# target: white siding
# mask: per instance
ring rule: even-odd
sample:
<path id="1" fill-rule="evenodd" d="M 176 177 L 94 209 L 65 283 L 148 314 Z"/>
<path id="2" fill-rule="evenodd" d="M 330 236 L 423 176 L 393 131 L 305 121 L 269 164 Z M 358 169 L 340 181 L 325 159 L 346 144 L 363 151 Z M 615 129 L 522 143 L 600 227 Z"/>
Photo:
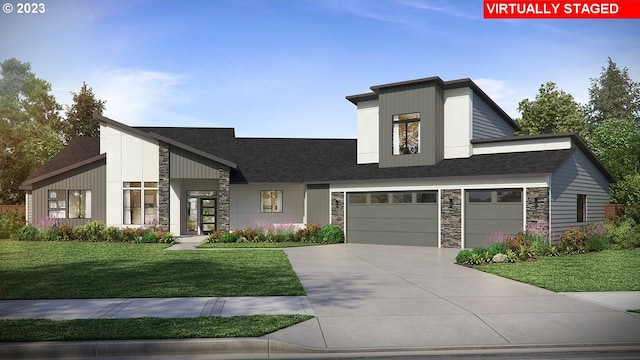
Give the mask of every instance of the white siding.
<path id="1" fill-rule="evenodd" d="M 586 222 L 598 222 L 604 219 L 605 206 L 608 202 L 609 196 L 609 182 L 579 148 L 551 177 L 551 226 L 552 236 L 556 239 L 565 231 L 572 227 L 578 227 L 586 224 L 577 222 L 577 194 L 583 194 L 587 196 L 587 205 Z"/>
<path id="2" fill-rule="evenodd" d="M 378 100 L 358 102 L 357 119 L 357 164 L 375 163 L 379 163 L 379 104 Z"/>
<path id="3" fill-rule="evenodd" d="M 107 207 L 106 224 L 110 226 L 122 226 L 123 218 L 123 181 L 159 182 L 159 147 L 157 141 L 129 133 L 121 129 L 102 123 L 100 131 L 100 151 L 107 154 L 106 164 L 107 196 L 109 203 Z"/>
<path id="4" fill-rule="evenodd" d="M 473 144 L 473 155 L 521 152 L 550 150 L 571 149 L 572 145 L 570 136 L 565 138 L 538 139 L 497 142 L 478 144 Z"/>
<path id="5" fill-rule="evenodd" d="M 472 97 L 473 95 L 471 88 L 461 88 L 444 91 L 444 158 L 468 158 L 471 154 L 472 149 L 470 143 L 472 131 L 472 124 L 471 117 L 473 105 Z"/>
<path id="6" fill-rule="evenodd" d="M 230 229 L 236 229 L 249 227 L 253 222 L 263 221 L 269 223 L 288 223 L 301 224 L 304 220 L 304 185 L 300 184 L 290 184 L 266 183 L 264 184 L 246 184 L 248 185 L 234 184 L 230 184 Z M 279 213 L 261 213 L 261 190 L 283 190 L 283 202 L 282 204 L 283 212 Z"/>

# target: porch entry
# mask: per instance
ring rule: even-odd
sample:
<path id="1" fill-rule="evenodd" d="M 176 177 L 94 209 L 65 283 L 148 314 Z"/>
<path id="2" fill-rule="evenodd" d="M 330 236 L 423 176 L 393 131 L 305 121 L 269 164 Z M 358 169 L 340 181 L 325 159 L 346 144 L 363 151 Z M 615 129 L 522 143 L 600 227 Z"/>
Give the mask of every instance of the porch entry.
<path id="1" fill-rule="evenodd" d="M 215 231 L 217 228 L 216 216 L 217 202 L 216 191 L 203 191 L 200 190 L 196 191 L 187 191 L 186 206 L 186 232 L 189 234 L 208 234 Z"/>

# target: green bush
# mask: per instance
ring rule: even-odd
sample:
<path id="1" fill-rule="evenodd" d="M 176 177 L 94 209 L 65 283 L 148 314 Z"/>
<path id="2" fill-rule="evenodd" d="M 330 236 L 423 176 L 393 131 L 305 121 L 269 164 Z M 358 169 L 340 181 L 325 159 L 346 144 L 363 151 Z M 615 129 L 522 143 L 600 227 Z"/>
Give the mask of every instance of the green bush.
<path id="1" fill-rule="evenodd" d="M 492 257 L 499 253 L 506 254 L 506 246 L 503 244 L 505 243 L 494 243 L 494 244 L 490 246 L 488 250 L 490 255 Z"/>
<path id="2" fill-rule="evenodd" d="M 30 225 L 26 225 L 17 230 L 13 236 L 13 239 L 20 241 L 29 241 L 38 240 L 38 229 Z"/>
<path id="3" fill-rule="evenodd" d="M 546 255 L 549 249 L 549 244 L 545 241 L 541 239 L 536 239 L 531 242 L 531 244 L 529 248 L 530 253 L 534 256 L 541 256 Z"/>
<path id="4" fill-rule="evenodd" d="M 102 232 L 102 237 L 104 241 L 111 242 L 123 242 L 124 240 L 124 234 L 122 230 L 121 229 L 114 226 L 108 226 L 110 227 L 105 227 Z"/>
<path id="5" fill-rule="evenodd" d="M 9 238 L 14 235 L 16 231 L 25 225 L 24 214 L 19 213 L 15 212 L 8 212 L 0 215 L 0 239 Z"/>
<path id="6" fill-rule="evenodd" d="M 158 239 L 153 231 L 148 230 L 144 232 L 141 238 L 141 242 L 144 243 L 154 243 L 158 242 Z"/>
<path id="7" fill-rule="evenodd" d="M 85 241 L 89 241 L 94 242 L 104 241 L 104 232 L 105 226 L 102 222 L 98 221 L 92 221 L 84 225 L 85 229 Z"/>
<path id="8" fill-rule="evenodd" d="M 613 250 L 632 249 L 640 246 L 640 230 L 637 224 L 631 219 L 625 219 L 618 222 L 609 222 L 605 224 L 605 226 L 610 235 L 608 247 Z"/>
<path id="9" fill-rule="evenodd" d="M 464 249 L 459 251 L 456 257 L 456 263 L 467 263 L 471 256 L 471 251 L 469 250 Z"/>
<path id="10" fill-rule="evenodd" d="M 233 243 L 237 241 L 237 240 L 236 236 L 232 233 L 225 233 L 221 235 L 220 240 L 223 243 Z"/>
<path id="11" fill-rule="evenodd" d="M 335 244 L 344 242 L 344 234 L 342 230 L 338 227 L 334 225 L 329 224 L 322 227 L 318 234 L 319 242 L 325 244 Z"/>

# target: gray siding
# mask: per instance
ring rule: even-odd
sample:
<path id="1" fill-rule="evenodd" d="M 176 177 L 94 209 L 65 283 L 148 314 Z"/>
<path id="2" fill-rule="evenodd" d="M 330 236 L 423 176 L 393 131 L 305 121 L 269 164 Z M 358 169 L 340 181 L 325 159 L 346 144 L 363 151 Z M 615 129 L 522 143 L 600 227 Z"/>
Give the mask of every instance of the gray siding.
<path id="1" fill-rule="evenodd" d="M 309 184 L 307 187 L 307 224 L 312 224 L 327 225 L 330 221 L 330 209 L 329 184 Z"/>
<path id="2" fill-rule="evenodd" d="M 34 184 L 32 194 L 33 223 L 39 222 L 39 220 L 48 216 L 48 190 L 91 190 L 91 219 L 61 219 L 61 222 L 73 226 L 83 225 L 88 222 L 97 220 L 106 223 L 106 168 L 105 161 L 101 160 L 64 174 L 59 175 L 41 182 Z"/>
<path id="3" fill-rule="evenodd" d="M 218 179 L 220 176 L 218 168 L 220 165 L 214 161 L 175 147 L 170 147 L 170 178 L 199 179 Z"/>
<path id="4" fill-rule="evenodd" d="M 551 236 L 557 240 L 562 233 L 572 227 L 578 227 L 590 222 L 596 222 L 604 220 L 605 207 L 609 199 L 609 182 L 586 156 L 583 152 L 578 149 L 551 177 Z M 577 223 L 577 194 L 583 194 L 587 196 L 587 203 L 586 222 Z"/>
<path id="5" fill-rule="evenodd" d="M 479 139 L 514 136 L 514 129 L 499 115 L 479 97 L 474 94 L 473 105 L 473 139 Z"/>
<path id="6" fill-rule="evenodd" d="M 436 85 L 430 84 L 428 85 L 415 85 L 398 88 L 382 89 L 379 96 L 379 132 L 380 136 L 379 151 L 380 167 L 392 167 L 433 165 L 443 159 L 444 147 L 443 115 L 444 109 L 444 90 Z M 393 155 L 392 147 L 393 125 L 392 119 L 393 115 L 401 114 L 415 112 L 421 113 L 419 154 Z"/>
<path id="7" fill-rule="evenodd" d="M 438 208 L 437 203 L 424 203 L 422 204 L 348 204 L 347 213 L 347 242 L 356 243 L 402 245 L 413 245 L 438 247 Z"/>

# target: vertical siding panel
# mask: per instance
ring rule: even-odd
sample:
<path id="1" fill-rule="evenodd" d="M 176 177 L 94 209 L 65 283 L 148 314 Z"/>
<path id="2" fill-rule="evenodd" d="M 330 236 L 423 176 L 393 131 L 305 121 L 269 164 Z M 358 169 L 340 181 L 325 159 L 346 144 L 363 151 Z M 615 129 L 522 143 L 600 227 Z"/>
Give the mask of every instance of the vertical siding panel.
<path id="1" fill-rule="evenodd" d="M 321 225 L 327 225 L 330 221 L 330 205 L 329 184 L 309 184 L 307 187 L 307 223 L 309 224 L 313 223 Z"/>
<path id="2" fill-rule="evenodd" d="M 514 136 L 514 129 L 507 123 L 483 100 L 474 93 L 473 104 L 473 139 L 478 139 Z"/>
<path id="3" fill-rule="evenodd" d="M 220 165 L 214 161 L 183 150 L 175 147 L 170 147 L 170 178 L 199 179 L 216 179 L 220 177 L 218 168 Z"/>

